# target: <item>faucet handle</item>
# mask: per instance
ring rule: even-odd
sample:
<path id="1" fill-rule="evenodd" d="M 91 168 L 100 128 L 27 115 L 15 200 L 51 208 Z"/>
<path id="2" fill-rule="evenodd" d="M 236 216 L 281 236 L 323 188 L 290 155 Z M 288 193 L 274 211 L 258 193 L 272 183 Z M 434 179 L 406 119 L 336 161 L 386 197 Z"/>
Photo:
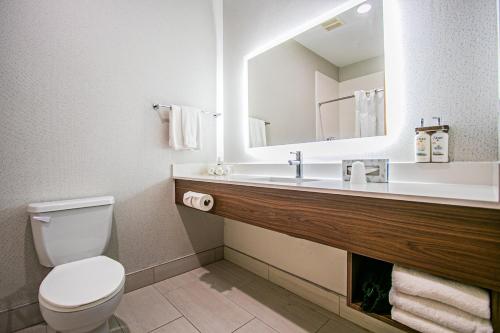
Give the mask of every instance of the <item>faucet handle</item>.
<path id="1" fill-rule="evenodd" d="M 297 160 L 301 160 L 301 151 L 296 151 L 294 152 L 290 152 L 290 154 L 294 154 L 296 159 Z"/>

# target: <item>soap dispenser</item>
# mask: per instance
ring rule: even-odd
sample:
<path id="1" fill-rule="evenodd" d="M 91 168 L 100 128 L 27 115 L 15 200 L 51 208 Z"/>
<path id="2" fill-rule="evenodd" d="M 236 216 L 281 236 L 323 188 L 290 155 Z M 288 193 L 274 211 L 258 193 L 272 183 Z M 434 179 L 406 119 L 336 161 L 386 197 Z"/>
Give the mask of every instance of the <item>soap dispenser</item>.
<path id="1" fill-rule="evenodd" d="M 432 134 L 431 139 L 431 161 L 438 163 L 444 163 L 449 162 L 449 158 L 448 147 L 449 136 L 445 129 L 446 126 L 441 126 L 441 117 L 433 117 L 437 122 L 438 129 Z"/>
<path id="2" fill-rule="evenodd" d="M 430 145 L 431 138 L 429 134 L 423 129 L 424 125 L 424 120 L 422 117 L 421 120 L 420 127 L 416 129 L 415 144 L 415 162 L 420 163 L 427 163 L 431 161 L 431 143 Z"/>

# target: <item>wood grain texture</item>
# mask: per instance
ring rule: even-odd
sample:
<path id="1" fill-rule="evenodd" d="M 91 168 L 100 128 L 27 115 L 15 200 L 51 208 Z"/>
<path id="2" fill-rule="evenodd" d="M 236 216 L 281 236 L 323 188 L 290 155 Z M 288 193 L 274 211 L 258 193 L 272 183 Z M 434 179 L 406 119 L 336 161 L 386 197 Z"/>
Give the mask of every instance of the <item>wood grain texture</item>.
<path id="1" fill-rule="evenodd" d="M 176 203 L 182 204 L 182 194 L 188 190 L 213 194 L 216 203 L 210 213 L 328 245 L 373 258 L 414 268 L 430 273 L 489 289 L 500 291 L 500 210 L 425 203 L 288 190 L 184 180 L 176 180 Z"/>

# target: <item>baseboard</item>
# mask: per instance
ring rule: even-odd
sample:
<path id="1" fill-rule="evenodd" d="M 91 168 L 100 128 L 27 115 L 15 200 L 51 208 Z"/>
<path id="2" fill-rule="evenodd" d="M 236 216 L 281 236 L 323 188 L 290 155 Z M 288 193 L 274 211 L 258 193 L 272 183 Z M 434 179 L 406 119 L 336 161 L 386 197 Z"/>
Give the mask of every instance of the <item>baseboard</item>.
<path id="1" fill-rule="evenodd" d="M 125 292 L 127 293 L 169 278 L 212 263 L 223 259 L 223 246 L 214 248 L 166 262 L 137 271 L 126 274 Z"/>
<path id="2" fill-rule="evenodd" d="M 0 313 L 0 332 L 12 332 L 26 328 L 43 322 L 43 318 L 41 315 L 38 302 L 28 304 L 19 306 L 15 308 L 4 311 Z"/>

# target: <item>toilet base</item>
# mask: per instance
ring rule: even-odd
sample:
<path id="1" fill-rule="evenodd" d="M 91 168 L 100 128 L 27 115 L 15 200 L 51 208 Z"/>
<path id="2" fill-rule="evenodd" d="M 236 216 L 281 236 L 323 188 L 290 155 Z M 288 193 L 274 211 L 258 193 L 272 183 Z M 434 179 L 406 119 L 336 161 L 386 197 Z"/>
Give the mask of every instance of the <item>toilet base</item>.
<path id="1" fill-rule="evenodd" d="M 86 332 L 80 332 L 80 331 L 77 333 L 110 333 L 109 324 L 109 320 L 106 320 L 103 324 L 96 328 L 90 331 Z M 47 333 L 59 333 L 54 329 L 49 326 L 47 326 Z"/>

